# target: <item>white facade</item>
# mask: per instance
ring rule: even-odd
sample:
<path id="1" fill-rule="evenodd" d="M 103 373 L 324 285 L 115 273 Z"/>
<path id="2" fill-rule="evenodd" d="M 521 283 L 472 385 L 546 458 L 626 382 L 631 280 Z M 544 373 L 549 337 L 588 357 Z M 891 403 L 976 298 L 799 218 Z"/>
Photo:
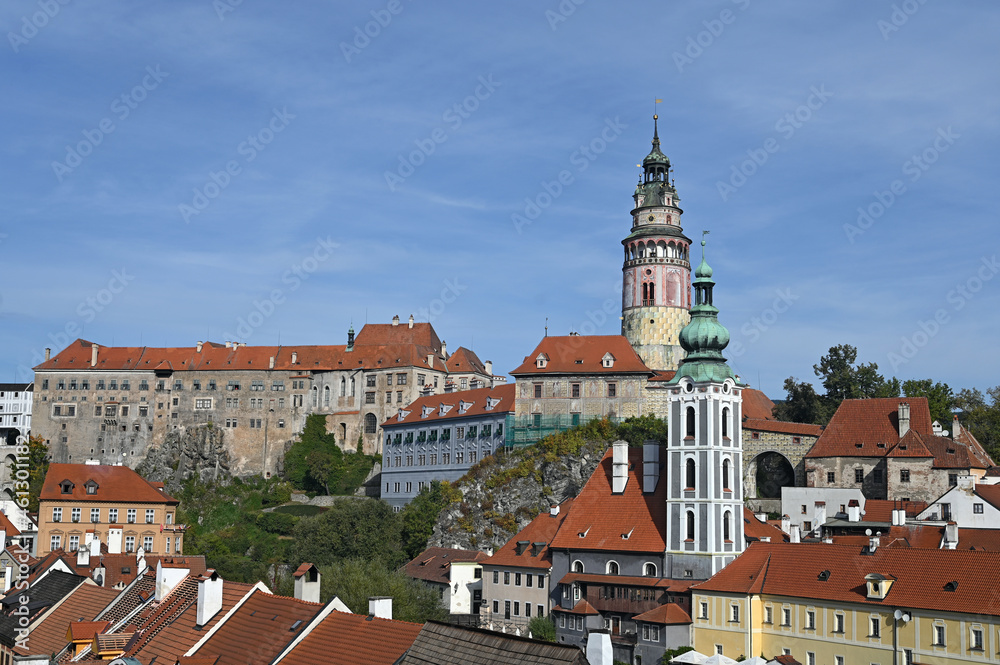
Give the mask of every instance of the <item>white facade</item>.
<path id="1" fill-rule="evenodd" d="M 669 437 L 667 449 L 667 569 L 664 576 L 674 578 L 709 579 L 744 550 L 742 471 L 742 387 L 733 381 L 697 383 L 684 376 L 678 383 L 669 389 Z"/>
<path id="2" fill-rule="evenodd" d="M 959 477 L 958 484 L 943 495 L 917 516 L 917 520 L 938 520 L 955 522 L 959 528 L 1000 529 L 1000 509 L 976 493 L 976 477 L 969 475 Z"/>
<path id="3" fill-rule="evenodd" d="M 33 383 L 0 383 L 0 443 L 6 442 L 10 445 L 15 444 L 17 435 L 27 436 L 30 431 L 33 393 Z"/>
<path id="4" fill-rule="evenodd" d="M 450 588 L 447 595 L 449 612 L 453 614 L 467 614 L 478 613 L 478 608 L 481 602 L 483 585 L 482 580 L 482 562 L 468 561 L 451 563 L 449 576 Z"/>
<path id="5" fill-rule="evenodd" d="M 789 523 L 782 525 L 783 530 L 790 534 L 790 527 L 796 524 L 802 537 L 806 537 L 815 531 L 818 536 L 820 527 L 839 513 L 847 513 L 847 507 L 852 500 L 856 500 L 864 511 L 865 498 L 860 488 L 783 487 L 781 493 L 781 513 L 789 518 Z"/>

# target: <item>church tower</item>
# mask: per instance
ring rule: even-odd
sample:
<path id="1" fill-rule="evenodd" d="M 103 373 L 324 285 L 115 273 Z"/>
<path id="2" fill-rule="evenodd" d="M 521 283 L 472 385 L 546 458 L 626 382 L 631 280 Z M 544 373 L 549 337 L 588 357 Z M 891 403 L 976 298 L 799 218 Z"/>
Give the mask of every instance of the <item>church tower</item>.
<path id="1" fill-rule="evenodd" d="M 691 242 L 683 233 L 680 220 L 683 211 L 678 206 L 679 198 L 670 179 L 671 167 L 668 157 L 661 151 L 657 125 L 658 116 L 654 115 L 654 134 L 651 151 L 642 162 L 643 172 L 634 194 L 635 207 L 632 211 L 631 233 L 622 242 L 625 253 L 623 269 L 622 333 L 649 368 L 660 370 L 675 370 L 684 356 L 678 335 L 689 321 L 690 295 L 688 285 L 690 281 L 689 247 Z"/>
<path id="2" fill-rule="evenodd" d="M 687 355 L 668 384 L 667 501 L 667 578 L 707 579 L 733 560 L 744 548 L 742 472 L 742 391 L 746 386 L 734 374 L 722 354 L 730 339 L 729 331 L 718 322 L 718 310 L 713 304 L 712 270 L 704 259 L 705 239 L 702 239 L 702 263 L 696 268 L 694 284 L 695 302 L 690 311 L 690 321 L 679 334 L 679 341 Z"/>

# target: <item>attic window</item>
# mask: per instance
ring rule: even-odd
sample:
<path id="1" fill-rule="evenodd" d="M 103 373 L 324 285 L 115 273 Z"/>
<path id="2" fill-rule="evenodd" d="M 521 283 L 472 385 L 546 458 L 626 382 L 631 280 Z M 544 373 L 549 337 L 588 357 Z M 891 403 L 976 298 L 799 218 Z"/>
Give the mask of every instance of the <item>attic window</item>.
<path id="1" fill-rule="evenodd" d="M 615 359 L 613 355 L 609 352 L 604 355 L 602 359 L 602 366 L 605 368 L 609 368 L 613 367 Z"/>
<path id="2" fill-rule="evenodd" d="M 575 359 L 575 364 L 583 364 L 583 360 L 581 359 L 577 359 L 576 361 Z"/>
<path id="3" fill-rule="evenodd" d="M 863 444 L 861 443 L 857 443 L 856 442 L 855 447 L 859 449 L 863 447 Z"/>
<path id="4" fill-rule="evenodd" d="M 957 590 L 958 585 L 958 581 L 951 581 L 944 585 L 944 589 L 946 591 L 953 592 Z"/>
<path id="5" fill-rule="evenodd" d="M 830 578 L 831 572 L 828 570 L 824 570 L 819 573 L 818 578 L 819 581 L 826 581 Z"/>
<path id="6" fill-rule="evenodd" d="M 94 495 L 99 487 L 97 483 L 93 480 L 88 480 L 85 485 L 86 489 L 86 493 L 89 495 Z"/>
<path id="7" fill-rule="evenodd" d="M 951 448 L 948 448 L 946 452 L 948 453 L 946 454 L 953 454 L 955 453 L 955 449 Z"/>
<path id="8" fill-rule="evenodd" d="M 301 620 L 297 620 L 290 626 L 289 631 L 294 631 L 298 629 L 303 623 L 303 621 Z"/>
<path id="9" fill-rule="evenodd" d="M 876 444 L 878 448 L 885 448 L 886 446 L 886 444 L 882 442 L 880 442 Z"/>
<path id="10" fill-rule="evenodd" d="M 628 533 L 622 533 L 620 537 L 624 540 L 628 540 L 634 531 L 634 527 L 627 532 Z"/>
<path id="11" fill-rule="evenodd" d="M 62 494 L 71 494 L 75 486 L 71 481 L 67 479 L 60 483 L 61 491 Z"/>
<path id="12" fill-rule="evenodd" d="M 536 368 L 545 368 L 547 364 L 547 358 L 544 354 L 540 354 L 536 359 Z"/>

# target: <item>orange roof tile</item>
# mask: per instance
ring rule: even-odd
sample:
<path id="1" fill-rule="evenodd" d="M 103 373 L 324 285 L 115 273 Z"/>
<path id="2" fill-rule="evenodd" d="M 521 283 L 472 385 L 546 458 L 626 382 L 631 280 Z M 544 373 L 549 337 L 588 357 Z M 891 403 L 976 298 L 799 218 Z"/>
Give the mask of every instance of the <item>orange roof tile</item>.
<path id="1" fill-rule="evenodd" d="M 670 625 L 691 624 L 692 620 L 689 614 L 682 608 L 678 605 L 673 603 L 668 603 L 633 617 L 633 620 L 664 625 Z"/>
<path id="2" fill-rule="evenodd" d="M 932 426 L 927 399 L 923 397 L 901 398 L 845 399 L 811 450 L 806 454 L 806 458 L 829 457 L 883 457 L 890 448 L 899 442 L 898 417 L 899 404 L 904 402 L 910 404 L 910 429 L 922 435 L 932 436 Z"/>
<path id="3" fill-rule="evenodd" d="M 886 456 L 894 458 L 927 458 L 933 456 L 924 444 L 921 435 L 914 430 L 910 430 L 901 438 L 897 444 L 890 449 Z"/>
<path id="4" fill-rule="evenodd" d="M 8 539 L 18 536 L 21 532 L 10 520 L 3 512 L 0 512 L 0 528 L 3 528 Z"/>
<path id="5" fill-rule="evenodd" d="M 584 615 L 598 615 L 599 613 L 589 602 L 582 598 L 573 608 L 568 610 L 557 606 L 553 608 L 553 611 Z"/>
<path id="6" fill-rule="evenodd" d="M 639 373 L 652 376 L 653 372 L 646 366 L 625 337 L 620 335 L 592 336 L 568 335 L 570 336 L 546 336 L 518 368 L 509 373 L 515 376 L 524 375 L 569 374 L 610 374 Z M 613 356 L 614 361 L 611 368 L 603 366 L 602 360 L 607 352 Z M 546 366 L 542 368 L 537 367 L 536 360 L 541 354 L 547 358 Z"/>
<path id="7" fill-rule="evenodd" d="M 411 344 L 439 349 L 441 348 L 441 342 L 431 323 L 414 322 L 412 329 L 405 321 L 398 325 L 388 324 L 365 324 L 357 335 L 355 341 L 355 346 L 377 346 Z"/>
<path id="8" fill-rule="evenodd" d="M 87 621 L 82 619 L 70 623 L 67 632 L 67 641 L 90 641 L 97 634 L 107 631 L 110 627 L 111 623 L 107 621 Z"/>
<path id="9" fill-rule="evenodd" d="M 459 347 L 455 352 L 450 355 L 446 362 L 448 373 L 462 373 L 473 372 L 481 374 L 485 374 L 485 365 L 474 352 L 463 347 Z"/>
<path id="10" fill-rule="evenodd" d="M 266 665 L 292 641 L 324 606 L 320 604 L 271 594 L 256 589 L 223 623 L 216 626 L 215 632 L 191 655 L 204 657 L 219 656 L 218 665 Z"/>
<path id="11" fill-rule="evenodd" d="M 907 501 L 876 499 L 867 499 L 864 505 L 864 516 L 863 518 L 865 522 L 881 522 L 892 523 L 892 510 L 897 509 L 905 509 L 907 517 L 914 518 L 926 509 L 929 504 L 922 501 Z"/>
<path id="12" fill-rule="evenodd" d="M 970 446 L 950 438 L 930 435 L 921 437 L 926 447 L 934 457 L 934 468 L 955 469 L 985 469 L 992 464 L 992 460 L 983 461 Z"/>
<path id="13" fill-rule="evenodd" d="M 406 575 L 412 578 L 435 583 L 448 584 L 450 580 L 449 575 L 451 564 L 455 562 L 481 562 L 488 558 L 486 554 L 481 551 L 431 547 L 420 554 L 401 568 Z"/>
<path id="14" fill-rule="evenodd" d="M 982 614 L 1000 617 L 1000 604 L 983 601 L 994 597 L 995 581 L 1000 573 L 1000 552 L 929 549 L 898 547 L 880 547 L 872 554 L 862 554 L 863 548 L 823 543 L 768 543 L 756 542 L 709 580 L 691 587 L 693 592 L 714 591 L 730 593 L 747 593 L 755 586 L 760 589 L 754 592 L 771 595 L 870 605 Z M 865 594 L 865 574 L 878 573 L 894 581 L 884 601 L 868 600 Z M 957 591 L 948 591 L 945 586 L 957 581 Z M 823 571 L 830 571 L 825 582 L 818 579 Z"/>
<path id="15" fill-rule="evenodd" d="M 578 550 L 601 550 L 643 552 L 663 552 L 665 548 L 666 504 L 666 482 L 661 479 L 654 492 L 647 494 L 642 493 L 642 448 L 629 448 L 630 465 L 625 492 L 612 495 L 611 486 L 612 462 L 612 449 L 609 448 L 593 474 L 581 490 L 550 547 Z"/>
<path id="16" fill-rule="evenodd" d="M 958 535 L 958 543 L 957 548 L 965 550 L 970 549 L 977 550 L 1000 551 L 1000 529 L 980 528 L 960 528 Z"/>
<path id="17" fill-rule="evenodd" d="M 335 611 L 325 617 L 283 658 L 277 662 L 283 665 L 314 665 L 321 663 L 328 665 L 393 665 L 410 647 L 422 628 L 422 624 L 378 618 Z"/>
<path id="18" fill-rule="evenodd" d="M 23 653 L 41 654 L 58 653 L 71 641 L 68 637 L 69 630 L 72 624 L 80 619 L 90 620 L 94 618 L 118 595 L 118 591 L 98 586 L 92 583 L 85 582 L 64 598 L 62 602 L 31 631 L 28 642 L 28 650 Z"/>
<path id="19" fill-rule="evenodd" d="M 493 388 L 482 388 L 435 395 L 427 395 L 418 398 L 382 424 L 382 428 L 390 428 L 397 425 L 407 425 L 417 423 L 432 423 L 440 421 L 449 421 L 461 418 L 481 417 L 485 415 L 513 413 L 515 406 L 515 384 L 501 384 Z M 464 404 L 465 410 L 461 410 Z"/>
<path id="20" fill-rule="evenodd" d="M 940 547 L 944 532 L 944 528 L 939 526 L 923 525 L 906 525 L 904 526 L 891 526 L 882 532 L 879 543 L 879 547 L 913 547 L 927 549 L 936 549 Z M 834 544 L 841 545 L 853 545 L 859 548 L 869 545 L 870 539 L 867 535 L 835 535 L 831 537 Z"/>
<path id="21" fill-rule="evenodd" d="M 1000 510 L 1000 484 L 995 484 L 991 485 L 985 484 L 976 484 L 974 488 L 974 493 L 978 496 L 983 499 L 994 507 Z"/>
<path id="22" fill-rule="evenodd" d="M 541 513 L 491 556 L 483 561 L 483 565 L 490 565 L 542 569 L 549 569 L 551 565 L 551 554 L 548 546 L 554 537 L 573 504 L 573 498 L 569 498 L 560 503 L 558 515 L 553 516 L 548 512 Z M 519 543 L 528 543 L 523 548 L 521 554 L 517 554 Z"/>
<path id="23" fill-rule="evenodd" d="M 810 436 L 819 437 L 823 430 L 822 426 L 818 425 L 780 421 L 768 419 L 746 418 L 741 425 L 744 430 L 754 430 L 786 434 Z"/>
<path id="24" fill-rule="evenodd" d="M 768 539 L 772 542 L 780 542 L 789 540 L 789 536 L 779 528 L 768 522 L 761 522 L 749 508 L 744 507 L 744 535 L 747 540 L 755 539 L 760 540 Z"/>
<path id="25" fill-rule="evenodd" d="M 50 463 L 40 495 L 41 501 L 158 503 L 176 505 L 178 501 L 158 489 L 133 470 L 124 466 Z M 73 484 L 70 493 L 63 493 L 61 485 L 66 480 Z M 92 481 L 98 484 L 93 494 L 88 493 L 87 483 Z"/>
<path id="26" fill-rule="evenodd" d="M 773 415 L 774 404 L 763 392 L 751 388 L 743 389 L 742 395 L 743 399 L 742 408 L 743 417 L 746 419 L 761 420 L 774 420 Z"/>

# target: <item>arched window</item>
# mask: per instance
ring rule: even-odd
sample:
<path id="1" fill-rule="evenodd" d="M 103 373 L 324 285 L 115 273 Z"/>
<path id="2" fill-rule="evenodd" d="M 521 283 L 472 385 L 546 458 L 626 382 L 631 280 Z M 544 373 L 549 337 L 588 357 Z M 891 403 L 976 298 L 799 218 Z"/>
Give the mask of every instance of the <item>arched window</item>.
<path id="1" fill-rule="evenodd" d="M 694 407 L 687 407 L 686 418 L 686 437 L 693 438 L 695 435 L 695 424 L 696 416 Z"/>
<path id="2" fill-rule="evenodd" d="M 687 458 L 685 466 L 685 481 L 686 483 L 685 488 L 693 490 L 696 486 L 696 469 L 695 460 L 692 458 Z"/>
<path id="3" fill-rule="evenodd" d="M 353 397 L 355 396 L 355 380 L 352 376 L 350 383 L 350 396 Z"/>
<path id="4" fill-rule="evenodd" d="M 730 483 L 730 459 L 724 459 L 722 466 L 722 488 L 725 490 L 731 490 Z"/>
<path id="5" fill-rule="evenodd" d="M 694 541 L 695 537 L 695 516 L 694 511 L 688 510 L 686 514 L 686 539 L 689 541 Z"/>
<path id="6" fill-rule="evenodd" d="M 581 560 L 575 560 L 573 563 L 573 573 L 584 573 L 584 566 Z"/>
<path id="7" fill-rule="evenodd" d="M 340 386 L 340 394 L 341 398 L 346 396 L 346 379 L 343 377 L 341 377 Z"/>
<path id="8" fill-rule="evenodd" d="M 365 433 L 370 434 L 375 434 L 377 427 L 377 420 L 376 416 L 372 413 L 367 413 L 364 420 L 365 426 Z"/>
<path id="9" fill-rule="evenodd" d="M 612 575 L 620 575 L 620 568 L 618 563 L 614 561 L 608 561 L 606 569 L 607 569 L 607 574 Z"/>
<path id="10" fill-rule="evenodd" d="M 329 405 L 330 403 L 331 392 L 329 386 L 325 386 L 323 391 L 324 393 L 324 405 Z"/>
<path id="11" fill-rule="evenodd" d="M 723 537 L 724 541 L 732 541 L 731 524 L 731 514 L 729 511 L 725 511 L 723 515 Z"/>
<path id="12" fill-rule="evenodd" d="M 317 386 L 313 386 L 311 389 L 312 397 L 312 407 L 319 407 L 319 395 Z"/>
<path id="13" fill-rule="evenodd" d="M 728 407 L 724 407 L 722 411 L 722 424 L 721 422 L 722 436 L 724 438 L 729 438 L 729 414 L 730 412 Z"/>
<path id="14" fill-rule="evenodd" d="M 657 577 L 657 568 L 656 564 L 647 561 L 644 565 L 643 573 L 644 571 L 644 576 L 651 577 Z"/>

